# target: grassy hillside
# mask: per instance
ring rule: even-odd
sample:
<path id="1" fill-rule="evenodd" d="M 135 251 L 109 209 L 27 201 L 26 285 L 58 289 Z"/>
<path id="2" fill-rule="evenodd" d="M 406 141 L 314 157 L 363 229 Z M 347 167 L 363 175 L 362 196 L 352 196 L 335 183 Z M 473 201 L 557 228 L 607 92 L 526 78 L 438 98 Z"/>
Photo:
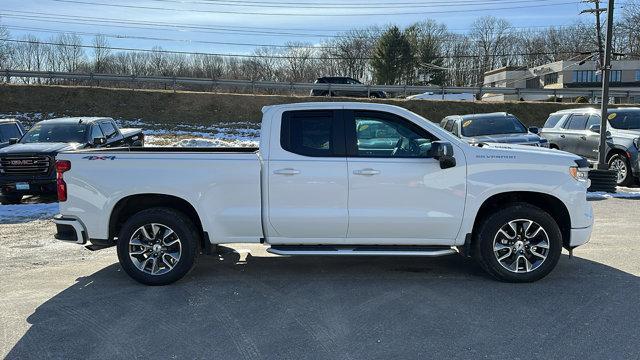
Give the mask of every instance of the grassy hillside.
<path id="1" fill-rule="evenodd" d="M 246 121 L 260 122 L 262 106 L 284 103 L 318 101 L 373 101 L 401 106 L 438 122 L 447 115 L 505 111 L 514 114 L 530 126 L 542 126 L 549 113 L 565 108 L 577 107 L 575 104 L 517 102 L 493 103 L 474 103 L 451 101 L 397 100 L 371 100 L 336 98 L 231 94 L 221 93 L 177 92 L 167 91 L 118 89 L 79 87 L 15 85 L 0 85 L 0 113 L 19 112 L 33 112 L 83 116 L 105 116 L 128 119 L 142 119 L 164 124 L 187 123 L 209 125 L 218 123 Z"/>

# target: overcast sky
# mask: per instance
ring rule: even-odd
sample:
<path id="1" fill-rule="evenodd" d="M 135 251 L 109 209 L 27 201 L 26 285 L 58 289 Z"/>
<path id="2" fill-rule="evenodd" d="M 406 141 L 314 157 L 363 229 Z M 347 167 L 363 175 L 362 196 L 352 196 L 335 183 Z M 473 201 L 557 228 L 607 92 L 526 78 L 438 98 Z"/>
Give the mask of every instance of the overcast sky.
<path id="1" fill-rule="evenodd" d="M 199 41 L 259 44 L 283 44 L 289 41 L 302 41 L 316 43 L 322 38 L 317 35 L 330 35 L 339 30 L 377 25 L 395 24 L 405 26 L 417 21 L 431 18 L 443 23 L 456 32 L 464 32 L 477 17 L 488 15 L 506 18 L 516 27 L 537 27 L 555 25 L 567 25 L 580 20 L 593 21 L 593 15 L 578 15 L 587 6 L 576 0 L 474 0 L 401 0 L 395 1 L 373 0 L 326 0 L 322 1 L 268 0 L 152 0 L 0 0 L 0 23 L 8 27 L 14 39 L 31 32 L 44 39 L 57 34 L 51 31 L 84 32 L 85 43 L 89 44 L 92 33 L 102 33 L 106 35 L 156 38 L 156 40 L 108 38 L 111 46 L 145 48 L 159 45 L 166 49 L 186 51 L 218 52 L 244 54 L 253 51 L 253 46 L 172 41 L 168 39 Z M 182 29 L 169 26 L 150 28 L 139 24 L 144 21 L 182 25 L 216 27 L 215 32 L 210 29 Z M 120 25 L 100 23 L 91 17 L 109 21 L 124 20 Z M 295 37 L 292 33 L 305 35 Z M 52 20 L 51 15 L 60 16 Z M 260 15 L 267 13 L 278 15 Z"/>

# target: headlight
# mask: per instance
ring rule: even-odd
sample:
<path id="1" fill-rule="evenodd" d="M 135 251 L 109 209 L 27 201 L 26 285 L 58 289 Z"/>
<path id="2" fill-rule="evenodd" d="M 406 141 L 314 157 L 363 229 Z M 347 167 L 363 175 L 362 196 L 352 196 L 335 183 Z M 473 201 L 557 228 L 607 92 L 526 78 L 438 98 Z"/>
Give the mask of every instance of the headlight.
<path id="1" fill-rule="evenodd" d="M 570 175 L 576 180 L 579 181 L 588 181 L 588 171 L 585 171 L 581 170 L 577 167 L 570 167 L 569 170 Z"/>
<path id="2" fill-rule="evenodd" d="M 633 142 L 636 148 L 636 149 L 640 150 L 640 138 L 636 138 Z"/>

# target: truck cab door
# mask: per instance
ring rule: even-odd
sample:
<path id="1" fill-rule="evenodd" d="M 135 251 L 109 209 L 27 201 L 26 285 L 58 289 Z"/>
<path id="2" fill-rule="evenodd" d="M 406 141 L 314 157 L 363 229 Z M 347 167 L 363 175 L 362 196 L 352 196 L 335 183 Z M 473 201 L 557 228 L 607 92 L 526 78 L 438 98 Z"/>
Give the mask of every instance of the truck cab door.
<path id="1" fill-rule="evenodd" d="M 270 244 L 307 244 L 311 243 L 342 244 L 346 236 L 348 221 L 348 211 L 347 207 L 348 193 L 347 167 L 344 140 L 344 126 L 341 115 L 342 110 L 300 110 L 284 112 L 281 119 L 275 119 L 272 123 L 269 154 L 266 164 L 268 223 L 267 232 Z"/>
<path id="2" fill-rule="evenodd" d="M 464 155 L 459 151 L 455 155 L 457 166 L 442 170 L 439 161 L 430 156 L 431 143 L 439 139 L 421 127 L 403 118 L 389 113 L 374 111 L 345 111 L 345 123 L 349 185 L 349 213 L 348 244 L 440 245 L 452 244 L 458 233 L 462 222 L 466 191 L 466 165 Z"/>

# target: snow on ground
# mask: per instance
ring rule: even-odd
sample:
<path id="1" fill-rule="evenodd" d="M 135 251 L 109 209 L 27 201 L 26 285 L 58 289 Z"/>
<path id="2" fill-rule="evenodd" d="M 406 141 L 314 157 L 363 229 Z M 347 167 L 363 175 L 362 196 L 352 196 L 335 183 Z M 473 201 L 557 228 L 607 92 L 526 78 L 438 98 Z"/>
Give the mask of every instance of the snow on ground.
<path id="1" fill-rule="evenodd" d="M 4 224 L 9 223 L 23 222 L 41 219 L 49 219 L 60 212 L 58 203 L 50 203 L 38 204 L 28 203 L 30 204 L 10 205 L 0 205 L 0 223 Z"/>
<path id="2" fill-rule="evenodd" d="M 611 198 L 632 199 L 640 199 L 640 188 L 617 187 L 617 192 L 612 194 L 604 192 L 591 192 L 587 193 L 587 200 L 602 200 Z"/>

